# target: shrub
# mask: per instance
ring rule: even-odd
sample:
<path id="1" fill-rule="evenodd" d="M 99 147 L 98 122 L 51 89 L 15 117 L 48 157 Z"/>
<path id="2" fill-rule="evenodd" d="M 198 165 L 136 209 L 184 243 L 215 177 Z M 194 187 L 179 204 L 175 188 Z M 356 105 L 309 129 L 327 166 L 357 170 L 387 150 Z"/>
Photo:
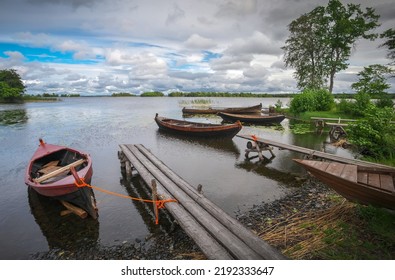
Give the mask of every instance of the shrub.
<path id="1" fill-rule="evenodd" d="M 334 105 L 334 98 L 332 94 L 328 91 L 324 89 L 305 89 L 303 92 L 297 95 L 291 100 L 290 105 L 290 111 L 296 114 L 308 111 L 329 111 Z"/>

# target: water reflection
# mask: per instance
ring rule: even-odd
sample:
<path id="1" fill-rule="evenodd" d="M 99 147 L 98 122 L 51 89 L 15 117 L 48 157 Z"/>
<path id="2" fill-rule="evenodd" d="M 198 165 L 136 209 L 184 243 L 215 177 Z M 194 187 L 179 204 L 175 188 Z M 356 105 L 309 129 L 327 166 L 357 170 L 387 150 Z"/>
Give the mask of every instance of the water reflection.
<path id="1" fill-rule="evenodd" d="M 194 146 L 198 145 L 204 148 L 208 148 L 213 149 L 217 151 L 224 152 L 235 155 L 236 158 L 238 158 L 240 154 L 240 150 L 239 149 L 232 139 L 226 138 L 221 138 L 217 139 L 213 138 L 201 138 L 191 137 L 186 135 L 176 134 L 158 129 L 156 135 L 159 142 L 163 137 L 167 140 L 173 141 L 177 141 L 183 144 L 186 144 Z"/>
<path id="2" fill-rule="evenodd" d="M 7 110 L 1 111 L 0 109 L 0 125 L 9 125 L 25 123 L 28 121 L 28 117 L 25 109 L 20 109 L 16 110 Z"/>
<path id="3" fill-rule="evenodd" d="M 29 187 L 28 190 L 28 198 L 31 212 L 47 241 L 50 249 L 55 249 L 74 250 L 84 248 L 89 248 L 97 245 L 99 237 L 99 221 L 91 218 L 83 219 L 75 215 L 71 214 L 64 216 L 59 215 L 65 209 L 59 201 L 42 196 Z"/>
<path id="4" fill-rule="evenodd" d="M 264 157 L 264 159 L 256 162 L 253 162 L 246 158 L 243 162 L 237 162 L 235 165 L 236 168 L 245 170 L 265 177 L 275 181 L 280 182 L 287 185 L 290 185 L 295 182 L 295 175 L 288 172 L 284 172 L 277 169 L 273 168 L 267 166 L 271 161 L 274 157 L 270 158 Z"/>
<path id="5" fill-rule="evenodd" d="M 155 225 L 155 214 L 153 204 L 134 200 L 130 200 L 134 203 L 133 204 L 141 216 L 144 222 L 149 230 L 151 234 L 159 234 L 168 233 L 172 231 L 174 227 L 173 219 L 165 209 L 159 210 L 159 225 Z M 136 198 L 147 199 L 152 199 L 151 191 L 147 185 L 143 181 L 140 175 L 132 176 L 134 177 L 128 179 L 123 169 L 122 171 L 122 176 L 120 182 L 122 186 L 124 186 L 129 196 Z"/>

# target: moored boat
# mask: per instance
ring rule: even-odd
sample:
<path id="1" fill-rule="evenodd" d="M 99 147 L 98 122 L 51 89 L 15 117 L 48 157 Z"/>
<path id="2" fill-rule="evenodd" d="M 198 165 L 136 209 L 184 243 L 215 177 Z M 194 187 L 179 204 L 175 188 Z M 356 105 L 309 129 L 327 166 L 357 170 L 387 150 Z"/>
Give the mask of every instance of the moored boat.
<path id="1" fill-rule="evenodd" d="M 244 107 L 233 107 L 217 108 L 213 107 L 207 108 L 190 108 L 184 107 L 182 110 L 183 114 L 216 114 L 219 112 L 237 113 L 244 114 L 257 114 L 261 113 L 262 109 L 262 103 L 260 103 L 260 104 L 252 106 Z"/>
<path id="2" fill-rule="evenodd" d="M 239 121 L 232 124 L 220 124 L 204 123 L 192 122 L 181 120 L 167 118 L 158 116 L 156 113 L 155 120 L 159 128 L 167 131 L 181 134 L 190 136 L 205 137 L 216 137 L 214 138 L 223 137 L 228 137 L 232 138 L 242 129 L 242 125 Z"/>
<path id="3" fill-rule="evenodd" d="M 312 160 L 292 159 L 296 162 L 301 165 L 314 176 L 321 181 L 326 184 L 342 196 L 351 201 L 367 205 L 372 205 L 391 209 L 395 209 L 395 191 L 394 186 L 395 170 L 392 168 L 382 168 L 340 163 L 336 162 L 325 162 Z"/>
<path id="4" fill-rule="evenodd" d="M 285 118 L 285 116 L 283 115 L 266 115 L 258 114 L 260 115 L 239 114 L 233 114 L 224 112 L 220 112 L 216 114 L 221 117 L 224 121 L 229 121 L 233 122 L 236 121 L 240 121 L 244 123 L 256 124 L 267 125 L 278 124 L 282 122 Z"/>
<path id="5" fill-rule="evenodd" d="M 86 186 L 76 186 L 82 183 L 79 179 L 83 179 L 85 183 L 90 184 L 93 171 L 91 158 L 89 154 L 67 147 L 45 143 L 41 138 L 40 144 L 31 159 L 26 170 L 24 183 L 41 195 L 59 200 L 68 202 L 84 210 L 94 219 L 98 217 L 95 197 L 92 189 Z"/>

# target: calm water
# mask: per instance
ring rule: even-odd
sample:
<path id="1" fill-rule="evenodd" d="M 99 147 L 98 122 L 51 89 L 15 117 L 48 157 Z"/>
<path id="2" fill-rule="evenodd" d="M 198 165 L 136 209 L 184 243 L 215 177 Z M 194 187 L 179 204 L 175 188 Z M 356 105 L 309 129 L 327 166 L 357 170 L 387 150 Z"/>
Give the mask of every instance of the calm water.
<path id="1" fill-rule="evenodd" d="M 0 104 L 0 140 L 1 144 L 0 163 L 0 259 L 29 259 L 32 254 L 46 251 L 51 248 L 73 249 L 83 245 L 88 246 L 100 245 L 109 246 L 142 239 L 151 234 L 161 234 L 161 226 L 155 226 L 152 218 L 144 205 L 95 191 L 99 212 L 99 221 L 82 220 L 72 215 L 60 217 L 61 206 L 56 202 L 41 197 L 33 192 L 29 192 L 24 182 L 24 172 L 30 158 L 38 145 L 38 139 L 42 138 L 49 143 L 71 146 L 89 153 L 92 157 L 94 172 L 92 184 L 105 189 L 123 194 L 134 195 L 142 189 L 138 177 L 127 183 L 123 180 L 117 155 L 119 144 L 143 144 L 188 182 L 195 186 L 202 183 L 204 194 L 230 214 L 247 211 L 255 204 L 272 201 L 284 196 L 289 189 L 294 178 L 287 173 L 304 173 L 290 159 L 301 156 L 291 152 L 274 150 L 276 157 L 268 164 L 256 164 L 256 161 L 249 162 L 244 159 L 244 151 L 247 141 L 237 137 L 229 141 L 209 140 L 200 140 L 177 137 L 159 132 L 154 119 L 155 113 L 172 118 L 182 118 L 181 108 L 193 99 L 183 98 L 102 98 L 66 98 L 59 102 L 47 103 L 31 103 L 16 105 L 8 105 Z M 245 126 L 239 134 L 254 134 L 261 137 L 320 150 L 327 134 L 317 135 L 313 132 L 305 135 L 295 135 L 290 132 L 287 119 L 282 122 L 280 130 L 265 127 Z M 248 98 L 210 98 L 213 106 L 244 106 L 262 103 L 264 107 L 275 104 L 279 98 L 268 99 Z M 196 121 L 221 122 L 219 117 L 214 116 L 209 118 L 191 118 Z M 346 151 L 327 146 L 327 152 L 347 155 Z M 281 99 L 284 105 L 288 103 L 288 99 Z"/>

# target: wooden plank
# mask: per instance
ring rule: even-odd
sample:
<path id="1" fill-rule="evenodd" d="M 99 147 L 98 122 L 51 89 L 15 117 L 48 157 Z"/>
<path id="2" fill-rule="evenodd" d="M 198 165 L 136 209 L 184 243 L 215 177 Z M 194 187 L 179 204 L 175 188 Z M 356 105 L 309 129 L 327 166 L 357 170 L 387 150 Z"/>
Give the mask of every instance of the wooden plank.
<path id="1" fill-rule="evenodd" d="M 374 187 L 380 188 L 380 179 L 379 174 L 375 173 L 368 173 L 368 185 L 370 185 Z"/>
<path id="2" fill-rule="evenodd" d="M 262 259 L 262 257 L 249 247 L 241 240 L 216 219 L 184 192 L 169 178 L 164 174 L 133 145 L 127 145 L 127 147 L 133 154 L 147 169 L 166 189 L 175 199 L 185 207 L 208 232 L 234 256 L 238 259 Z"/>
<path id="3" fill-rule="evenodd" d="M 84 159 L 80 159 L 66 166 L 60 168 L 50 173 L 44 175 L 40 177 L 33 180 L 34 182 L 39 183 L 40 183 L 48 179 L 56 176 L 60 174 L 65 171 L 69 170 L 72 167 L 76 167 L 82 164 L 87 160 Z"/>
<path id="4" fill-rule="evenodd" d="M 321 170 L 325 171 L 327 168 L 329 164 L 329 162 L 315 161 L 311 161 L 310 164 L 311 166 L 320 170 Z"/>
<path id="5" fill-rule="evenodd" d="M 43 168 L 41 168 L 38 172 L 44 175 L 45 174 L 51 173 L 52 172 L 61 168 L 61 166 L 54 166 L 51 165 L 47 166 Z"/>
<path id="6" fill-rule="evenodd" d="M 169 211 L 186 233 L 187 235 L 191 237 L 206 256 L 210 259 L 219 259 L 224 260 L 233 259 L 233 257 L 227 252 L 225 248 L 220 245 L 204 228 L 180 203 L 166 203 L 164 207 Z M 126 145 L 120 145 L 121 150 L 139 173 L 142 178 L 145 182 L 150 182 L 155 178 L 127 147 Z M 157 182 L 157 186 L 158 194 L 168 197 L 172 197 L 170 193 L 166 190 L 160 182 Z"/>
<path id="7" fill-rule="evenodd" d="M 393 177 L 389 175 L 383 174 L 379 174 L 380 180 L 380 188 L 387 190 L 391 192 L 393 192 L 395 191 L 394 188 Z"/>
<path id="8" fill-rule="evenodd" d="M 358 169 L 356 165 L 345 165 L 345 166 L 340 176 L 341 177 L 345 179 L 353 182 L 357 182 L 357 169 Z"/>
<path id="9" fill-rule="evenodd" d="M 257 142 L 263 143 L 272 146 L 277 147 L 280 149 L 286 149 L 292 151 L 301 153 L 307 155 L 313 155 L 314 157 L 321 158 L 342 163 L 347 164 L 352 164 L 360 166 L 364 166 L 370 168 L 387 170 L 385 171 L 389 172 L 390 171 L 395 172 L 395 168 L 390 166 L 354 159 L 345 158 L 340 156 L 335 155 L 319 151 L 298 146 L 287 144 L 282 143 L 258 137 L 256 136 Z M 251 135 L 239 135 L 238 133 L 237 137 L 243 138 L 251 141 L 255 141 Z"/>
<path id="10" fill-rule="evenodd" d="M 342 172 L 345 167 L 345 164 L 335 162 L 330 164 L 329 164 L 326 170 L 325 171 L 336 176 L 340 176 Z"/>
<path id="11" fill-rule="evenodd" d="M 67 209 L 80 217 L 80 218 L 85 219 L 88 215 L 88 213 L 84 210 L 68 202 L 61 200 L 61 202 Z"/>
<path id="12" fill-rule="evenodd" d="M 358 172 L 358 177 L 357 175 L 358 179 L 357 178 L 358 182 L 358 183 L 367 184 L 368 184 L 368 173 L 366 172 Z"/>
<path id="13" fill-rule="evenodd" d="M 147 148 L 142 145 L 136 145 L 137 148 L 156 166 L 167 176 L 173 181 L 186 193 L 205 209 L 208 213 L 212 215 L 233 233 L 242 238 L 244 242 L 265 259 L 284 259 L 285 257 L 259 237 L 254 234 L 237 220 L 229 215 L 202 194 L 167 166 L 150 152 Z"/>

